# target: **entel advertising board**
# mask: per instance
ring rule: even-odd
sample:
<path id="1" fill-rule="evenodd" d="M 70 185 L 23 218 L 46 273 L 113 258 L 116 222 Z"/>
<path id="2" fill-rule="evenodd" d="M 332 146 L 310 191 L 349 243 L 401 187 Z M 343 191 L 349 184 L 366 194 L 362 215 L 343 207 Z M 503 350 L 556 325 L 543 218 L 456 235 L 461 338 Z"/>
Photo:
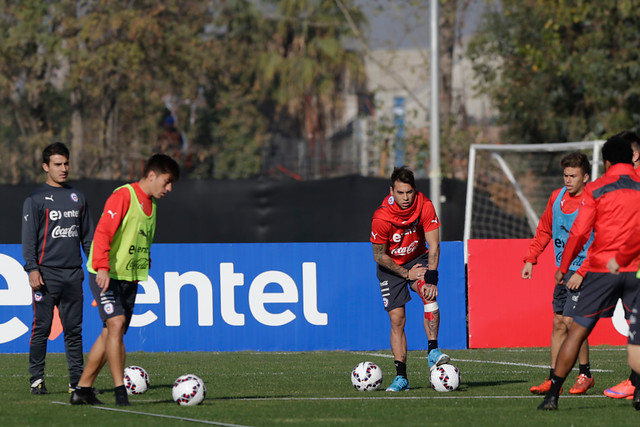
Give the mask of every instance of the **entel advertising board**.
<path id="1" fill-rule="evenodd" d="M 534 266 L 531 279 L 522 279 L 521 274 L 530 239 L 494 239 L 490 240 L 468 240 L 468 249 L 469 348 L 527 347 L 549 347 L 552 329 L 553 311 L 552 305 L 556 267 L 553 246 L 549 244 Z M 619 301 L 613 318 L 604 318 L 599 321 L 589 337 L 589 345 L 623 345 L 627 343 L 628 325 L 624 318 L 624 312 Z"/>
<path id="2" fill-rule="evenodd" d="M 236 351 L 247 350 L 270 351 L 355 350 L 389 349 L 390 320 L 384 310 L 370 243 L 276 243 L 270 244 L 155 244 L 152 248 L 152 266 L 149 280 L 140 283 L 133 320 L 124 340 L 128 351 Z M 0 353 L 28 353 L 33 314 L 32 295 L 23 263 L 20 245 L 0 245 Z M 439 344 L 442 349 L 463 349 L 467 347 L 465 274 L 462 242 L 443 242 L 441 246 L 438 301 L 441 313 Z M 406 333 L 410 351 L 427 349 L 427 341 L 423 326 L 423 306 L 415 292 L 407 307 Z M 87 352 L 101 330 L 102 324 L 85 276 L 84 295 L 83 345 Z M 49 352 L 64 352 L 63 334 L 59 323 L 54 322 L 48 348 Z"/>

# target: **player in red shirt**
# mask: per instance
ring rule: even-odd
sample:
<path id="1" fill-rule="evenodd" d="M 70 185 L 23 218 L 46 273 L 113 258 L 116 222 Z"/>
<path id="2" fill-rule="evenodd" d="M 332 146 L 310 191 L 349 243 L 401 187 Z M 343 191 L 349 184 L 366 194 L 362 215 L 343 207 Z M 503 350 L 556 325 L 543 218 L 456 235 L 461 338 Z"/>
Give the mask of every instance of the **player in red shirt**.
<path id="1" fill-rule="evenodd" d="M 440 223 L 431 201 L 421 193 L 416 191 L 414 175 L 406 166 L 394 168 L 391 178 L 390 193 L 375 212 L 373 216 L 370 242 L 373 244 L 373 253 L 385 309 L 389 314 L 391 325 L 391 343 L 397 375 L 387 390 L 394 392 L 410 389 L 406 373 L 407 343 L 404 328 L 406 322 L 405 305 L 411 298 L 409 288 L 419 294 L 424 304 L 424 326 L 428 340 L 428 361 L 430 368 L 446 363 L 450 360 L 449 356 L 439 351 L 437 341 L 440 315 L 436 299 L 438 294 L 439 232 Z"/>
<path id="2" fill-rule="evenodd" d="M 580 347 L 600 318 L 612 316 L 618 299 L 622 299 L 625 310 L 629 311 L 640 289 L 635 275 L 638 268 L 638 257 L 631 262 L 629 266 L 621 268 L 618 275 L 611 274 L 607 266 L 608 261 L 616 254 L 624 242 L 620 237 L 633 233 L 640 201 L 640 177 L 636 175 L 632 162 L 633 153 L 630 142 L 618 134 L 608 139 L 601 149 L 605 172 L 602 177 L 586 185 L 584 192 L 584 204 L 580 209 L 571 229 L 569 238 L 565 246 L 560 267 L 556 274 L 556 283 L 561 283 L 571 264 L 589 238 L 593 230 L 594 239 L 588 251 L 588 271 L 582 283 L 577 285 L 567 282 L 568 289 L 579 289 L 579 293 L 574 302 L 574 320 L 558 354 L 551 387 L 538 409 L 545 410 L 556 410 L 558 406 L 559 392 L 566 377 L 574 365 Z"/>
<path id="3" fill-rule="evenodd" d="M 107 200 L 96 229 L 87 265 L 90 272 L 90 288 L 96 301 L 103 326 L 88 355 L 86 364 L 76 388 L 70 396 L 70 404 L 103 404 L 95 395 L 93 387 L 94 382 L 107 361 L 114 385 L 115 401 L 117 406 L 130 406 L 123 380 L 126 357 L 124 338 L 132 319 L 139 281 L 147 279 L 151 263 L 150 250 L 156 227 L 156 201 L 172 191 L 174 182 L 179 178 L 179 168 L 175 160 L 165 154 L 156 154 L 147 159 L 140 180 L 136 183 L 128 184 L 116 190 Z"/>
<path id="4" fill-rule="evenodd" d="M 565 186 L 554 191 L 548 201 L 546 208 L 541 217 L 533 240 L 524 259 L 525 263 L 522 272 L 522 279 L 531 279 L 533 266 L 548 244 L 553 241 L 556 258 L 556 265 L 559 266 L 563 247 L 568 237 L 571 226 L 583 201 L 582 195 L 584 187 L 589 180 L 590 163 L 586 155 L 579 152 L 573 152 L 562 158 L 561 162 Z M 553 297 L 553 306 L 554 314 L 550 348 L 551 352 L 550 378 L 554 371 L 558 351 L 567 334 L 573 320 L 571 316 L 573 291 L 569 290 L 564 284 L 557 284 L 554 290 Z M 583 394 L 595 384 L 590 371 L 588 343 L 586 339 L 579 351 L 579 366 L 580 372 L 574 385 L 570 390 L 570 394 Z M 582 281 L 586 270 L 584 255 L 576 259 L 565 279 L 569 279 Z M 551 386 L 551 379 L 546 379 L 542 384 L 529 388 L 533 394 L 546 394 Z"/>
<path id="5" fill-rule="evenodd" d="M 634 395 L 636 388 L 635 384 L 640 384 L 640 369 L 632 369 L 630 376 L 620 383 L 605 390 L 603 395 L 617 399 L 625 398 L 630 400 L 634 399 Z M 633 163 L 636 173 L 640 176 L 640 138 L 635 132 L 624 132 L 620 135 L 626 139 L 630 140 L 633 152 Z M 617 263 L 613 264 L 609 261 L 608 266 L 611 264 L 610 270 L 612 273 L 620 267 Z M 640 237 L 640 233 L 636 231 L 628 238 L 632 239 Z M 634 352 L 633 347 L 629 353 L 629 363 L 631 366 L 631 354 Z M 625 249 L 621 249 L 620 253 L 622 257 Z M 621 260 L 618 262 L 627 262 L 631 259 L 627 259 L 623 261 Z M 640 401 L 638 401 L 636 408 L 640 407 Z M 631 242 L 627 242 L 627 246 L 631 246 Z M 635 399 L 633 404 L 636 405 Z M 613 259 L 614 263 L 617 260 Z"/>

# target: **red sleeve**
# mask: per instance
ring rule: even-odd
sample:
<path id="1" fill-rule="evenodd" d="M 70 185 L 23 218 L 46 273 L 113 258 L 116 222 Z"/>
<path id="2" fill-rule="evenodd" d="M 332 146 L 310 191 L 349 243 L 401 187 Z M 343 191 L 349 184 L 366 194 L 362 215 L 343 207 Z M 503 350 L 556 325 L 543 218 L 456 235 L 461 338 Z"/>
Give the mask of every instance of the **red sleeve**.
<path id="1" fill-rule="evenodd" d="M 576 271 L 576 274 L 578 274 L 582 277 L 584 278 L 589 269 L 589 257 L 587 256 L 584 260 L 580 266 Z"/>
<path id="2" fill-rule="evenodd" d="M 373 218 L 372 223 L 370 241 L 375 244 L 383 244 L 388 243 L 390 238 L 389 233 L 390 228 L 388 222 L 377 218 Z"/>
<path id="3" fill-rule="evenodd" d="M 553 210 L 553 205 L 560 189 L 553 192 L 548 201 L 545 210 L 542 215 L 537 226 L 535 235 L 528 249 L 527 254 L 524 259 L 524 262 L 529 262 L 536 265 L 538 258 L 542 253 L 552 238 Z"/>
<path id="4" fill-rule="evenodd" d="M 92 264 L 95 271 L 102 270 L 110 271 L 109 255 L 113 238 L 123 219 L 130 205 L 130 193 L 128 188 L 121 188 L 112 194 L 107 200 L 104 207 L 102 215 L 97 225 L 94 233 L 93 248 L 93 260 Z"/>
<path id="5" fill-rule="evenodd" d="M 434 209 L 433 204 L 430 200 L 425 198 L 421 216 L 421 220 L 424 232 L 425 233 L 436 229 L 440 227 L 440 222 Z"/>
<path id="6" fill-rule="evenodd" d="M 588 183 L 584 191 L 583 205 L 579 209 L 578 214 L 571 228 L 568 240 L 563 251 L 560 269 L 563 274 L 567 273 L 572 262 L 582 249 L 590 236 L 595 222 L 596 214 L 596 208 L 591 186 Z M 579 269 L 584 271 L 584 268 Z"/>
<path id="7" fill-rule="evenodd" d="M 618 252 L 615 256 L 616 262 L 622 267 L 629 265 L 640 253 L 640 215 L 636 215 L 636 224 L 634 229 L 620 248 Z"/>

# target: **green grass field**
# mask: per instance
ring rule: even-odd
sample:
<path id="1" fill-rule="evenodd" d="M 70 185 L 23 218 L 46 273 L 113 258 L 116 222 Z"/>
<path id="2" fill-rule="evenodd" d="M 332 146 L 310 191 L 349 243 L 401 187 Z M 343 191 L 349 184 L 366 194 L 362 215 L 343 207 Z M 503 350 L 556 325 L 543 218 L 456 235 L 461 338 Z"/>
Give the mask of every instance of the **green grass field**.
<path id="1" fill-rule="evenodd" d="M 259 426 L 331 426 L 412 425 L 533 426 L 552 425 L 565 426 L 636 426 L 640 425 L 640 411 L 635 411 L 628 400 L 615 400 L 604 397 L 601 391 L 629 376 L 625 347 L 604 347 L 592 348 L 592 364 L 596 385 L 586 396 L 575 397 L 567 394 L 577 375 L 575 369 L 570 375 L 558 411 L 546 412 L 535 410 L 543 398 L 529 394 L 529 387 L 542 381 L 548 374 L 548 349 L 448 350 L 454 364 L 459 367 L 462 377 L 460 389 L 450 393 L 438 393 L 430 388 L 425 351 L 409 352 L 408 368 L 411 390 L 395 394 L 383 392 L 357 392 L 350 383 L 350 371 L 359 362 L 370 359 L 384 370 L 384 388 L 394 378 L 393 360 L 389 351 L 370 352 L 218 353 L 130 353 L 126 364 L 143 366 L 150 375 L 151 385 L 146 394 L 130 397 L 131 407 L 115 407 L 111 380 L 107 368 L 101 373 L 95 386 L 106 391 L 99 397 L 107 404 L 102 406 L 72 406 L 68 404 L 66 364 L 63 354 L 48 354 L 46 383 L 49 395 L 34 396 L 28 392 L 27 354 L 0 355 L 0 387 L 2 398 L 0 405 L 0 422 L 1 426 L 114 425 L 122 426 L 195 424 Z M 201 377 L 207 385 L 207 396 L 203 404 L 195 407 L 180 407 L 171 400 L 171 389 L 174 378 L 186 373 L 193 373 Z"/>

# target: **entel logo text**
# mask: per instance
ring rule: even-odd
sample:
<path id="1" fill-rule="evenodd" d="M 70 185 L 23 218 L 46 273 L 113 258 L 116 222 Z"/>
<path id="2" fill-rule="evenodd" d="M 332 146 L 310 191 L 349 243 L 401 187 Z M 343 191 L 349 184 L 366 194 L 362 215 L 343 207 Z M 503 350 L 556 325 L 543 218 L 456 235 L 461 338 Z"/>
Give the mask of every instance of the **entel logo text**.
<path id="1" fill-rule="evenodd" d="M 268 311 L 266 304 L 297 304 L 300 299 L 298 286 L 288 274 L 280 271 L 265 271 L 254 278 L 249 286 L 248 297 L 249 310 L 256 321 L 267 326 L 282 326 L 296 320 L 296 315 L 287 306 L 279 306 L 281 310 L 275 310 L 272 305 Z M 198 326 L 213 326 L 213 286 L 208 276 L 198 271 L 190 271 L 182 273 L 167 271 L 164 275 L 165 326 L 181 326 L 180 293 L 183 286 L 195 286 L 197 296 Z M 32 304 L 32 294 L 28 281 L 28 276 L 19 262 L 13 258 L 4 254 L 0 254 L 0 275 L 7 281 L 7 289 L 0 289 L 0 306 L 24 306 Z M 220 314 L 225 323 L 235 326 L 245 326 L 245 314 L 236 311 L 236 288 L 245 285 L 244 273 L 234 272 L 234 263 L 220 263 Z M 316 262 L 302 262 L 302 296 L 303 314 L 306 321 L 312 325 L 323 326 L 328 324 L 328 315 L 318 311 Z M 160 289 L 155 280 L 150 275 L 147 281 L 139 283 L 140 287 L 136 300 L 136 306 L 161 304 Z M 16 339 L 29 331 L 29 327 L 18 318 L 14 317 L 8 321 L 0 323 L 0 343 L 6 343 Z M 131 327 L 141 327 L 149 325 L 158 320 L 157 309 L 149 309 L 141 314 L 133 314 Z M 265 288 L 270 284 L 280 285 L 281 292 L 266 292 Z"/>

